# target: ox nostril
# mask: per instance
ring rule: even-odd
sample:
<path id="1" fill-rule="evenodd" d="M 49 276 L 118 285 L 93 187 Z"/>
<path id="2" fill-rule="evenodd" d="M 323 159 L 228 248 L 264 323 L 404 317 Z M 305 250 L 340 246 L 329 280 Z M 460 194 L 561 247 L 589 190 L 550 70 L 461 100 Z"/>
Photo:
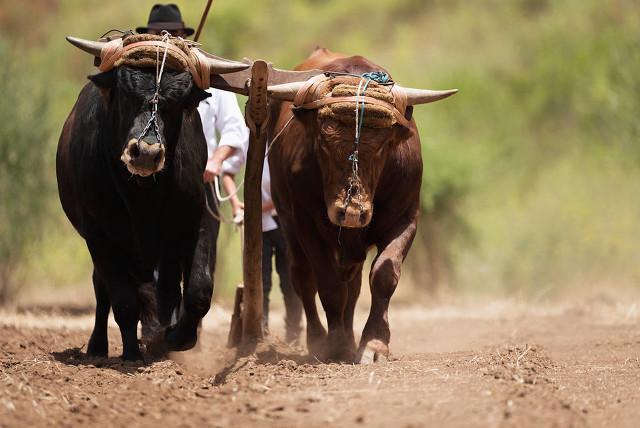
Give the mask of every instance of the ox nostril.
<path id="1" fill-rule="evenodd" d="M 365 211 L 361 211 L 360 213 L 359 220 L 362 225 L 364 225 L 366 223 L 367 219 L 367 213 Z"/>
<path id="2" fill-rule="evenodd" d="M 340 223 L 344 222 L 346 215 L 346 210 L 343 208 L 337 210 L 337 219 L 339 223 Z"/>
<path id="3" fill-rule="evenodd" d="M 159 164 L 162 159 L 163 153 L 162 151 L 159 151 L 154 158 L 154 162 L 157 164 L 158 162 Z"/>
<path id="4" fill-rule="evenodd" d="M 129 148 L 129 154 L 132 159 L 134 159 L 140 156 L 140 150 L 138 144 L 136 143 L 137 144 L 132 144 Z"/>

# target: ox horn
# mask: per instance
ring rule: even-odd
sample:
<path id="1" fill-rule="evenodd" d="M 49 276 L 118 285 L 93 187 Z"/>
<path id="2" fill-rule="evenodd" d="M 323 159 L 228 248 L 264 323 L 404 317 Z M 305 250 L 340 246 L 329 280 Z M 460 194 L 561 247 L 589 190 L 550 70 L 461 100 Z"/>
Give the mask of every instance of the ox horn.
<path id="1" fill-rule="evenodd" d="M 399 85 L 395 85 L 403 91 L 407 98 L 407 105 L 413 105 L 424 104 L 434 102 L 448 97 L 458 92 L 458 89 L 445 90 L 441 91 L 430 90 L 400 87 Z"/>
<path id="2" fill-rule="evenodd" d="M 241 71 L 247 69 L 252 65 L 250 63 L 233 61 L 220 57 L 210 54 L 206 51 L 200 50 L 200 54 L 201 53 L 205 56 L 209 65 L 211 74 L 218 74 L 216 75 L 231 73 Z"/>
<path id="3" fill-rule="evenodd" d="M 407 104 L 410 105 L 425 104 L 449 97 L 459 91 L 456 89 L 440 91 L 428 90 L 401 87 L 397 85 L 407 96 Z M 290 83 L 268 86 L 268 93 L 272 98 L 287 101 L 293 101 L 298 91 L 306 82 L 294 82 Z"/>
<path id="4" fill-rule="evenodd" d="M 298 82 L 294 82 L 268 86 L 268 95 L 275 99 L 286 101 L 293 101 L 300 88 L 301 88 L 305 85 L 305 81 L 300 81 Z"/>
<path id="5" fill-rule="evenodd" d="M 102 49 L 106 44 L 105 42 L 93 41 L 67 36 L 66 39 L 68 42 L 82 50 L 94 56 L 99 57 Z"/>
<path id="6" fill-rule="evenodd" d="M 244 70 L 250 67 L 250 64 L 232 61 L 212 55 L 204 51 L 200 50 L 206 59 L 210 68 L 211 74 L 222 74 L 235 72 Z M 97 41 L 93 41 L 67 36 L 66 40 L 80 49 L 94 56 L 99 57 L 103 48 L 108 43 Z"/>

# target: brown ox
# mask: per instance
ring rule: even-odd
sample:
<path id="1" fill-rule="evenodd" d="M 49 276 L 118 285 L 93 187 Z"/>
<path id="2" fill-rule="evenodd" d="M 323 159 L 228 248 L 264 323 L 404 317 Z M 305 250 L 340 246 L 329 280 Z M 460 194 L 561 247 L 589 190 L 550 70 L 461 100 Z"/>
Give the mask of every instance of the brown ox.
<path id="1" fill-rule="evenodd" d="M 290 251 L 291 279 L 303 302 L 307 320 L 307 345 L 312 354 L 333 360 L 371 362 L 387 357 L 390 334 L 387 313 L 390 300 L 398 283 L 402 263 L 408 252 L 416 232 L 422 171 L 421 146 L 415 123 L 411 118 L 411 105 L 439 100 L 456 91 L 427 91 L 396 87 L 394 104 L 403 116 L 387 126 L 369 127 L 365 120 L 358 149 L 359 166 L 356 183 L 351 182 L 353 164 L 349 159 L 354 150 L 355 126 L 326 113 L 326 106 L 318 109 L 309 106 L 314 102 L 336 94 L 329 93 L 338 83 L 352 80 L 352 87 L 360 82 L 360 77 L 343 77 L 323 82 L 318 91 L 309 91 L 297 84 L 270 87 L 270 96 L 286 101 L 272 104 L 274 121 L 270 133 L 271 137 L 282 131 L 269 153 L 273 197 Z M 379 66 L 360 56 L 348 57 L 317 48 L 297 70 L 317 69 L 354 74 L 382 70 Z M 353 331 L 354 308 L 360 292 L 363 266 L 368 249 L 373 246 L 378 249 L 370 273 L 371 309 L 357 351 Z M 328 335 L 320 321 L 315 302 L 317 291 L 327 316 Z M 306 104 L 307 108 L 295 108 L 293 120 L 287 125 L 292 115 L 292 102 L 297 94 L 296 105 Z M 355 112 L 355 103 L 351 102 L 351 111 Z"/>

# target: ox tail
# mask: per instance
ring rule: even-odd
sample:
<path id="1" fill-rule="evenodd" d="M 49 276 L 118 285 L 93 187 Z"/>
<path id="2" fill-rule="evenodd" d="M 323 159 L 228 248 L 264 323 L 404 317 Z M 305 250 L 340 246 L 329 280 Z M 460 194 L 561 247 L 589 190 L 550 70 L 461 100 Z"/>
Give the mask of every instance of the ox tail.
<path id="1" fill-rule="evenodd" d="M 139 316 L 142 326 L 142 342 L 146 345 L 150 343 L 160 331 L 161 327 L 158 316 L 158 306 L 155 286 L 154 282 L 145 282 L 140 285 L 138 289 L 138 293 L 140 312 Z"/>

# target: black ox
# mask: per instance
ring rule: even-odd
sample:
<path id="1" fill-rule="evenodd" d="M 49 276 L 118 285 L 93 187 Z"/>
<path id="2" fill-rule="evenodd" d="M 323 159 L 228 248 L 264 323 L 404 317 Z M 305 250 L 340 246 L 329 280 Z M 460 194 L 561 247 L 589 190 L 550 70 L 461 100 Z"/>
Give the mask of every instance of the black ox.
<path id="1" fill-rule="evenodd" d="M 156 91 L 155 68 L 140 68 L 121 65 L 109 71 L 90 76 L 90 82 L 82 90 L 63 128 L 57 151 L 57 175 L 60 200 L 68 218 L 86 242 L 93 261 L 93 283 L 96 300 L 95 326 L 86 351 L 89 355 L 104 356 L 108 354 L 107 319 L 111 308 L 121 333 L 124 360 L 142 360 L 137 335 L 138 320 L 143 321 L 143 334 L 158 321 L 162 327 L 154 342 L 161 350 L 187 350 L 195 345 L 199 322 L 209 309 L 213 290 L 212 276 L 214 267 L 217 226 L 206 213 L 203 174 L 207 159 L 207 150 L 197 106 L 209 94 L 196 86 L 190 73 L 165 70 L 159 86 L 158 119 L 159 142 L 153 130 L 138 141 L 151 116 L 151 101 Z M 102 46 L 98 43 L 73 39 L 71 43 L 99 57 Z M 218 74 L 248 67 L 243 64 L 229 62 L 212 68 Z M 180 306 L 179 318 L 170 325 Z"/>

